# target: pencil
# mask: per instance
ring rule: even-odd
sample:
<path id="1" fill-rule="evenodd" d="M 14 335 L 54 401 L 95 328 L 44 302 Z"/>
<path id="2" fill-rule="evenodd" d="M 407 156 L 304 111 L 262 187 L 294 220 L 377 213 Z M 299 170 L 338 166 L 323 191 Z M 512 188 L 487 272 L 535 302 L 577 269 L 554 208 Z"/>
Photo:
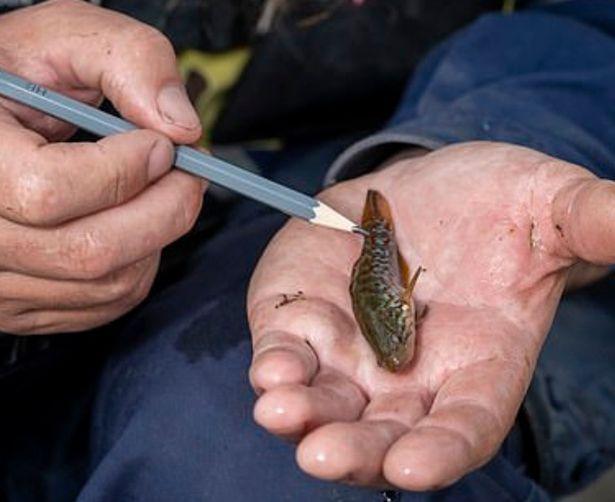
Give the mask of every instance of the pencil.
<path id="1" fill-rule="evenodd" d="M 288 214 L 321 226 L 352 232 L 361 231 L 356 224 L 319 200 L 231 164 L 221 159 L 186 146 L 177 146 L 174 165 L 178 168 L 267 205 Z M 0 95 L 76 126 L 100 137 L 123 133 L 138 129 L 134 124 L 73 99 L 0 69 Z"/>

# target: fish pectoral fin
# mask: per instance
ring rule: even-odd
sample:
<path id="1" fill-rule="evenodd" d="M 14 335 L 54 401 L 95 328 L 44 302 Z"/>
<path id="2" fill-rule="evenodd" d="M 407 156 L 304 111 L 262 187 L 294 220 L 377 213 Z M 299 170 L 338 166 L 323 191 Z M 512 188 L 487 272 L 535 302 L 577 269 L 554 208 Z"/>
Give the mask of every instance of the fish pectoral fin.
<path id="1" fill-rule="evenodd" d="M 416 285 L 416 283 L 423 269 L 420 265 L 410 280 L 404 292 L 404 301 L 409 304 L 411 303 L 412 299 L 412 295 Z"/>

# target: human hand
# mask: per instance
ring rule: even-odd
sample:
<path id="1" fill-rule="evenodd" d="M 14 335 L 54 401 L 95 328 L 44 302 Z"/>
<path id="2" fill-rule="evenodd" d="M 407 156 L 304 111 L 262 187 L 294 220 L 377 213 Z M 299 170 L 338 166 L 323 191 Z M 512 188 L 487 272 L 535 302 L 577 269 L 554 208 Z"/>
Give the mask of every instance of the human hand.
<path id="1" fill-rule="evenodd" d="M 57 0 L 0 16 L 0 67 L 91 104 L 99 104 L 105 95 L 124 116 L 145 129 L 115 136 L 92 143 L 61 143 L 74 133 L 73 127 L 10 101 L 0 99 L 0 311 L 0 331 L 18 334 L 32 334 L 78 331 L 109 322 L 132 308 L 147 295 L 157 271 L 161 248 L 190 230 L 200 210 L 204 186 L 201 181 L 171 168 L 174 153 L 171 140 L 177 143 L 194 143 L 202 133 L 199 121 L 183 89 L 171 44 L 156 30 L 125 16 L 75 0 Z"/>
<path id="2" fill-rule="evenodd" d="M 254 356 L 250 374 L 252 384 L 260 396 L 253 411 L 257 422 L 272 433 L 298 442 L 297 462 L 304 471 L 318 478 L 374 486 L 393 486 L 414 491 L 444 487 L 487 462 L 496 452 L 514 422 L 571 268 L 582 261 L 603 265 L 615 262 L 615 183 L 600 180 L 584 169 L 522 147 L 495 143 L 468 143 L 447 147 L 417 159 L 401 160 L 379 172 L 334 186 L 322 194 L 323 200 L 358 222 L 368 187 L 380 191 L 391 204 L 399 247 L 411 268 L 425 267 L 415 289 L 415 299 L 430 308 L 418 327 L 416 353 L 410 366 L 394 375 L 377 366 L 375 357 L 355 324 L 348 290 L 352 267 L 361 252 L 361 238 L 292 220 L 273 238 L 253 276 L 248 299 L 248 312 L 253 338 Z M 280 302 L 284 294 L 292 295 L 302 291 L 289 302 Z"/>

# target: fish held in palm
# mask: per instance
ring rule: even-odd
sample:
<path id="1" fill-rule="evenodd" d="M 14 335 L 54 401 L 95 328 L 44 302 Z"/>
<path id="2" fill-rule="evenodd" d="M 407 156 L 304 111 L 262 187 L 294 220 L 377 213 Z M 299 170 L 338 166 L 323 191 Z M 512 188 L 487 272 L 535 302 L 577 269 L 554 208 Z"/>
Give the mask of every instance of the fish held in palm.
<path id="1" fill-rule="evenodd" d="M 353 269 L 350 290 L 354 315 L 362 333 L 375 353 L 379 365 L 392 372 L 400 371 L 414 356 L 417 316 L 412 294 L 421 270 L 420 266 L 411 278 L 409 268 L 400 253 L 397 246 L 391 212 L 388 202 L 380 193 L 374 190 L 368 190 L 361 223 L 364 234 L 364 242 L 361 254 Z"/>

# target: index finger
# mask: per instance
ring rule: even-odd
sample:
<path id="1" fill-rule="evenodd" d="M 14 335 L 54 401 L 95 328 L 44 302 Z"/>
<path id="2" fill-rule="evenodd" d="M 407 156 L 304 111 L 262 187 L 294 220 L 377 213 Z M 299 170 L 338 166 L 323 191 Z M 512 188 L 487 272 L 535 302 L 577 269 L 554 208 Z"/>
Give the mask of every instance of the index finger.
<path id="1" fill-rule="evenodd" d="M 9 117 L 4 117 L 0 129 L 3 141 L 0 145 L 0 216 L 19 223 L 37 226 L 55 225 L 94 213 L 102 209 L 123 204 L 159 178 L 171 168 L 174 152 L 172 143 L 160 133 L 142 130 L 105 138 L 95 143 L 57 143 L 47 144 L 44 138 L 24 128 Z"/>

